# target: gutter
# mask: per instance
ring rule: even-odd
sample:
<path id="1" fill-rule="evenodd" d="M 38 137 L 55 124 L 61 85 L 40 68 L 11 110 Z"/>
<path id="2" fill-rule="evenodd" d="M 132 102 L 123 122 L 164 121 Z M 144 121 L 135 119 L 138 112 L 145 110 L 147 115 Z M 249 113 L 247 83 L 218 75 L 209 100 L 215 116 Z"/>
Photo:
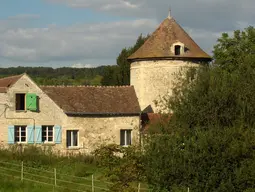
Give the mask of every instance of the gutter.
<path id="1" fill-rule="evenodd" d="M 66 115 L 71 116 L 140 116 L 140 112 L 132 113 L 124 113 L 108 112 L 103 113 L 91 112 L 65 112 Z"/>
<path id="2" fill-rule="evenodd" d="M 184 57 L 178 56 L 180 57 L 155 57 L 139 58 L 131 58 L 127 60 L 130 62 L 141 61 L 156 60 L 178 60 L 191 61 L 189 60 L 201 62 L 202 61 L 208 61 L 206 62 L 212 61 L 212 58 L 202 57 Z"/>

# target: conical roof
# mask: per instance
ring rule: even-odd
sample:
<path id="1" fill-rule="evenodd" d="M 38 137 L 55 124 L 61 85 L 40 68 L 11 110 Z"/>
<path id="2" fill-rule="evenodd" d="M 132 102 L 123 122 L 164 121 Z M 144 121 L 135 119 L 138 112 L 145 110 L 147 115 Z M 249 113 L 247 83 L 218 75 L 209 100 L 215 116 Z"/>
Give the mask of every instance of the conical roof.
<path id="1" fill-rule="evenodd" d="M 211 57 L 198 46 L 195 42 L 185 31 L 172 17 L 169 17 L 164 20 L 156 30 L 140 48 L 127 59 L 131 60 L 158 59 L 158 58 L 162 59 L 173 58 L 200 59 L 211 60 Z M 184 46 L 184 51 L 180 55 L 176 55 L 174 51 L 173 45 L 178 44 L 179 42 Z"/>

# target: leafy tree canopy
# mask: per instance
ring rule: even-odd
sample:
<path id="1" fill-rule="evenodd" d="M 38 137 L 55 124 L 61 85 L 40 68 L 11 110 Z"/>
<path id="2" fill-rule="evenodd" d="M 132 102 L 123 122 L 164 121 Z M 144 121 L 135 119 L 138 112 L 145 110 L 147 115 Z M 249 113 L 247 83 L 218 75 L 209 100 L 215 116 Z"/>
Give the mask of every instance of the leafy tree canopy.
<path id="1" fill-rule="evenodd" d="M 218 43 L 214 47 L 214 52 L 213 50 L 214 55 L 215 63 L 223 68 L 229 70 L 227 71 L 239 70 L 239 66 L 245 63 L 247 61 L 245 60 L 254 59 L 255 57 L 255 28 L 251 26 L 242 31 L 238 30 L 234 31 L 234 33 L 231 37 L 228 33 L 223 33 L 221 38 L 218 39 Z"/>
<path id="2" fill-rule="evenodd" d="M 146 175 L 149 183 L 155 191 L 187 191 L 188 186 L 191 191 L 254 191 L 255 185 L 255 120 L 254 116 L 255 112 L 255 62 L 254 55 L 255 43 L 254 28 L 250 27 L 242 31 L 235 31 L 233 38 L 224 33 L 215 47 L 214 52 L 215 64 L 198 68 L 183 69 L 177 77 L 171 97 L 165 97 L 160 103 L 164 105 L 168 111 L 173 113 L 168 123 L 158 125 L 158 130 L 157 134 L 149 134 L 145 152 L 145 164 Z"/>
<path id="3" fill-rule="evenodd" d="M 138 38 L 134 46 L 127 48 L 123 48 L 121 52 L 117 58 L 117 66 L 109 66 L 108 69 L 107 67 L 103 76 L 102 83 L 104 85 L 129 85 L 130 83 L 130 63 L 127 59 L 130 55 L 137 51 L 144 43 L 147 39 L 148 39 L 149 35 L 145 36 L 142 36 L 142 33 Z"/>

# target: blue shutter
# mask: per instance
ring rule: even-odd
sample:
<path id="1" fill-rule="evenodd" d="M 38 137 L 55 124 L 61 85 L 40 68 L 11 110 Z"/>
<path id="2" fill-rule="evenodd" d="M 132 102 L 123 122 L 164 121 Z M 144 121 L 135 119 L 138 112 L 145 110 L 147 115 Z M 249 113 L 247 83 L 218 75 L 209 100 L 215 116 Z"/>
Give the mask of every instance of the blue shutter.
<path id="1" fill-rule="evenodd" d="M 14 144 L 15 140 L 14 139 L 14 126 L 13 125 L 9 125 L 8 128 L 8 144 Z"/>
<path id="2" fill-rule="evenodd" d="M 35 142 L 38 144 L 42 143 L 42 126 L 38 125 L 36 126 L 35 127 Z"/>
<path id="3" fill-rule="evenodd" d="M 31 144 L 34 143 L 34 126 L 32 125 L 28 125 L 27 128 L 27 142 Z"/>
<path id="4" fill-rule="evenodd" d="M 54 140 L 56 144 L 60 144 L 62 139 L 62 131 L 61 126 L 57 125 L 55 125 L 54 128 L 54 136 L 55 140 Z"/>

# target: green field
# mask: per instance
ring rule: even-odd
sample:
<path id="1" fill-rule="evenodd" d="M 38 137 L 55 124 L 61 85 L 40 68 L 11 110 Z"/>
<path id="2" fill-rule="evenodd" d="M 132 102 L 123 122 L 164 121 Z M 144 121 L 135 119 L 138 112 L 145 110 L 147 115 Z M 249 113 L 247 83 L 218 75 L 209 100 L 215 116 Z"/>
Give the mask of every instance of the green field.
<path id="1" fill-rule="evenodd" d="M 24 147 L 19 145 L 15 145 L 7 149 L 0 149 L 0 192 L 43 192 L 47 191 L 62 192 L 68 192 L 91 191 L 98 192 L 109 191 L 109 187 L 113 184 L 105 177 L 104 169 L 99 167 L 94 157 L 92 156 L 78 154 L 69 156 L 58 155 L 49 149 L 44 149 L 31 146 Z M 144 184 L 140 184 L 140 192 L 147 191 L 147 186 Z M 135 189 L 138 185 L 138 183 L 134 183 Z"/>
<path id="2" fill-rule="evenodd" d="M 70 157 L 62 157 L 51 154 L 45 154 L 37 148 L 26 148 L 23 152 L 18 152 L 17 148 L 9 150 L 0 150 L 0 191 L 6 192 L 13 191 L 11 192 L 26 191 L 33 191 L 37 192 L 44 191 L 92 191 L 92 174 L 93 178 L 94 191 L 107 191 L 108 187 L 111 183 L 107 181 L 104 177 L 101 169 L 97 167 L 93 159 L 94 157 L 78 155 Z"/>

